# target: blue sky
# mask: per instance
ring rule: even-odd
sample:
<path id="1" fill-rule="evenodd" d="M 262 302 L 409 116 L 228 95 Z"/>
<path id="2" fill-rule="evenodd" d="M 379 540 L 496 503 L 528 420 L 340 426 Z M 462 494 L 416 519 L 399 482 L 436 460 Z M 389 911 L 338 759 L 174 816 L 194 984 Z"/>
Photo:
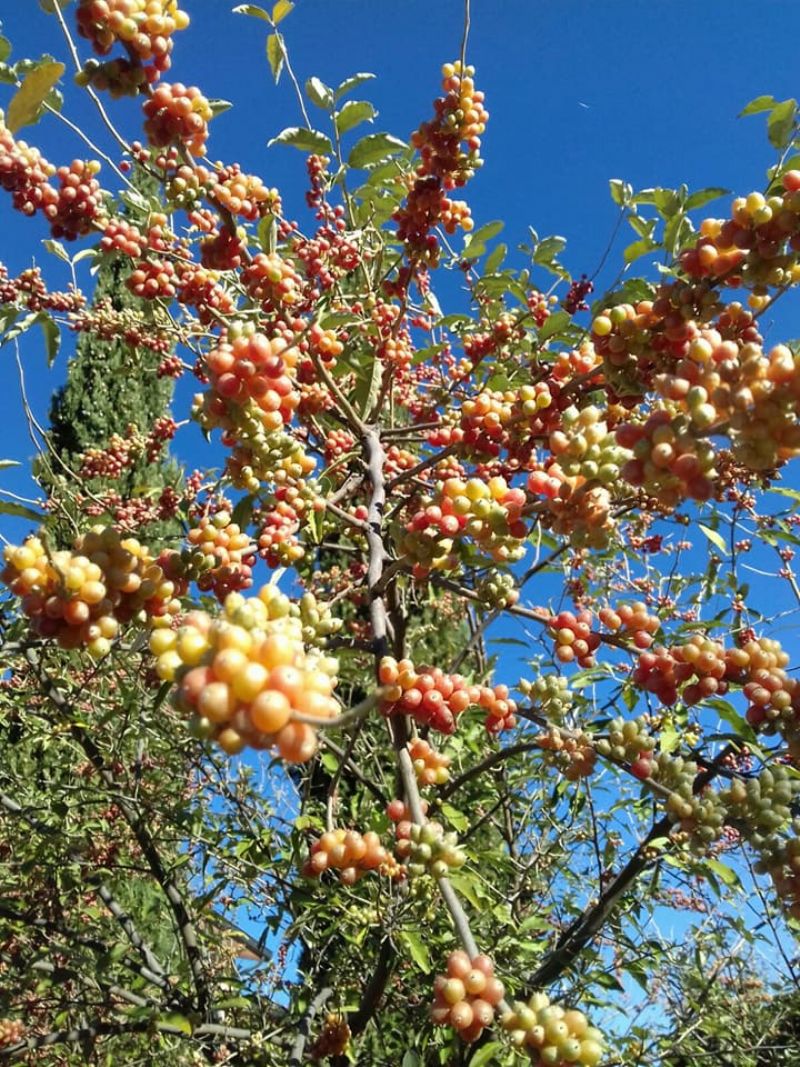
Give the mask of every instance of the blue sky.
<path id="1" fill-rule="evenodd" d="M 477 226 L 501 216 L 506 222 L 502 238 L 513 249 L 532 225 L 540 235 L 561 234 L 569 241 L 562 259 L 573 274 L 594 273 L 618 216 L 609 196 L 608 179 L 622 178 L 639 188 L 655 185 L 723 186 L 737 193 L 763 187 L 765 168 L 774 161 L 761 118 L 737 119 L 736 115 L 752 97 L 769 92 L 779 99 L 797 94 L 799 12 L 795 5 L 769 0 L 697 3 L 693 0 L 606 0 L 473 0 L 469 55 L 491 116 L 484 142 L 485 166 L 466 192 Z M 300 82 L 313 74 L 334 85 L 356 71 L 373 71 L 378 77 L 356 93 L 373 101 L 380 112 L 374 128 L 405 137 L 430 114 L 442 62 L 458 56 L 462 31 L 462 0 L 300 0 L 282 28 Z M 265 146 L 281 128 L 300 122 L 289 79 L 274 87 L 265 58 L 266 23 L 232 13 L 222 0 L 187 2 L 193 25 L 177 38 L 171 79 L 199 85 L 208 96 L 232 100 L 236 106 L 213 122 L 209 157 L 238 163 L 280 188 L 288 215 L 304 220 L 304 156 L 290 148 Z M 25 494 L 31 490 L 25 467 L 31 455 L 12 350 L 0 349 L 0 457 L 24 462 L 19 469 L 0 471 L 0 487 Z M 3 30 L 14 46 L 12 57 L 65 54 L 57 22 L 29 2 L 2 5 Z M 47 235 L 43 222 L 14 215 L 4 193 L 0 203 L 0 257 L 14 274 L 35 261 L 53 266 L 52 277 L 65 278 L 38 242 Z M 36 417 L 45 421 L 51 392 L 64 380 L 68 346 L 48 373 L 37 333 L 20 345 L 30 399 Z M 53 118 L 23 133 L 57 164 L 87 153 Z M 67 85 L 65 112 L 114 156 L 115 151 L 91 107 L 74 87 Z M 191 427 L 177 438 L 175 452 L 189 466 L 220 462 L 218 451 L 207 452 Z M 791 297 L 779 305 L 773 340 L 800 335 Z M 136 137 L 138 105 L 128 101 L 110 107 L 127 136 Z M 1 518 L 0 531 L 16 539 L 26 532 L 26 522 Z M 630 230 L 620 235 L 609 263 L 616 269 L 624 245 L 635 238 Z M 725 199 L 709 207 L 710 214 L 728 210 Z M 0 85 L 0 106 L 6 105 L 11 89 Z M 610 269 L 599 276 L 598 290 L 614 276 Z M 185 400 L 193 390 L 189 381 L 178 396 Z"/>

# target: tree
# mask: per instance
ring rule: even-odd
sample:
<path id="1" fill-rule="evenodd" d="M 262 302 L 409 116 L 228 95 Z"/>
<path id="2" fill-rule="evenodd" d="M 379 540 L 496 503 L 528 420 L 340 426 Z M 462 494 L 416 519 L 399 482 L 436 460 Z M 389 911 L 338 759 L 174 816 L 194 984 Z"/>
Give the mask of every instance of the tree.
<path id="1" fill-rule="evenodd" d="M 88 494 L 96 500 L 95 515 L 104 505 L 115 520 L 159 538 L 180 533 L 174 518 L 178 503 L 179 472 L 168 454 L 169 440 L 176 427 L 168 414 L 173 388 L 173 375 L 181 369 L 167 338 L 159 333 L 156 314 L 147 317 L 145 329 L 135 311 L 137 302 L 124 285 L 129 270 L 123 259 L 111 256 L 100 259 L 89 317 L 101 329 L 97 332 L 80 331 L 65 385 L 54 395 L 50 415 L 50 446 L 40 463 L 40 479 L 69 509 L 78 474 L 83 498 Z M 132 174 L 133 191 L 139 197 L 151 199 L 159 193 L 156 181 L 139 167 Z M 103 318 L 114 322 L 114 329 L 109 336 L 103 336 Z M 145 350 L 138 358 L 131 355 L 132 347 Z M 126 314 L 131 320 L 125 331 Z"/>
<path id="2" fill-rule="evenodd" d="M 35 534 L 5 550 L 2 653 L 0 810 L 14 840 L 0 884 L 2 1060 L 278 1064 L 598 1064 L 679 1066 L 682 1057 L 733 1056 L 736 1067 L 759 1063 L 760 1050 L 719 1040 L 721 1015 L 744 1032 L 769 1013 L 779 1054 L 796 1059 L 794 1001 L 743 980 L 757 953 L 779 954 L 774 985 L 795 976 L 788 940 L 800 919 L 799 686 L 773 628 L 774 608 L 746 584 L 742 556 L 775 553 L 792 596 L 797 493 L 780 480 L 799 450 L 800 352 L 762 338 L 763 314 L 800 282 L 800 133 L 794 100 L 757 99 L 778 157 L 762 191 L 734 199 L 729 219 L 696 216 L 720 191 L 610 186 L 622 220 L 636 231 L 624 264 L 661 254 L 665 262 L 588 303 L 594 284 L 563 266 L 564 240 L 532 234 L 522 267 L 457 197 L 477 171 L 487 113 L 466 54 L 443 67 L 441 96 L 409 142 L 356 128 L 376 117 L 359 73 L 333 89 L 312 76 L 301 90 L 290 65 L 284 23 L 292 4 L 240 9 L 264 29 L 273 76 L 289 72 L 305 122 L 274 139 L 306 154 L 311 231 L 284 217 L 279 193 L 237 165 L 206 160 L 209 123 L 224 104 L 165 76 L 187 18 L 173 0 L 85 0 L 53 9 L 83 90 L 127 156 L 54 167 L 18 135 L 45 109 L 58 121 L 60 62 L 17 62 L 0 140 L 0 185 L 76 271 L 99 267 L 91 309 L 77 289 L 53 290 L 37 271 L 2 280 L 2 344 L 39 325 L 50 346 L 65 323 L 81 334 L 67 387 L 55 404 L 51 510 L 72 524 L 72 544 Z M 190 413 L 211 440 L 206 471 L 169 500 L 189 528 L 137 528 L 157 517 L 140 502 L 164 490 L 146 447 L 164 435 L 162 375 L 191 368 L 201 384 Z M 140 97 L 147 148 L 119 132 L 105 104 L 118 95 Z M 529 668 L 520 680 L 485 645 L 488 633 L 523 644 Z M 661 933 L 658 920 L 675 908 L 683 929 Z M 123 438 L 130 420 L 142 435 L 133 452 Z M 81 63 L 74 31 L 99 58 Z M 458 270 L 465 298 L 440 279 Z M 305 98 L 325 114 L 312 129 Z M 113 200 L 99 176 L 123 187 Z"/>

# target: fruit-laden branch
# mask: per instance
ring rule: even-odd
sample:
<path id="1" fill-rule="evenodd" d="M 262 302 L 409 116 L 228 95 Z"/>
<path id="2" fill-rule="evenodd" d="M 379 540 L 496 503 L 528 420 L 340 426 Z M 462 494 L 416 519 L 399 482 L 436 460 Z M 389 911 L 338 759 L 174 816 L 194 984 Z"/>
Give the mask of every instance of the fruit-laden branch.
<path id="1" fill-rule="evenodd" d="M 198 942 L 195 928 L 182 896 L 171 874 L 166 870 L 157 847 L 143 818 L 127 798 L 117 795 L 116 802 L 139 845 L 151 872 L 164 893 L 173 915 L 180 938 L 184 946 L 192 975 L 197 999 L 197 1008 L 204 1017 L 210 1009 L 210 995 L 205 972 L 205 962 Z M 116 782 L 96 744 L 83 727 L 70 720 L 71 706 L 50 677 L 42 670 L 38 658 L 31 652 L 27 652 L 26 658 L 30 666 L 39 675 L 45 695 L 69 724 L 70 733 L 83 749 L 87 757 L 110 789 L 116 790 Z"/>

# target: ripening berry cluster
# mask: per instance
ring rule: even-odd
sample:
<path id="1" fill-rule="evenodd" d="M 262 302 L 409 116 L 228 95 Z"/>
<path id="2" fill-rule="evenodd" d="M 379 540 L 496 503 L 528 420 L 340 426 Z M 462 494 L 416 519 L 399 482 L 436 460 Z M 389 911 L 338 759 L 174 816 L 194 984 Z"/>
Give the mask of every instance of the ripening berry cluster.
<path id="1" fill-rule="evenodd" d="M 451 1025 L 467 1044 L 476 1041 L 484 1030 L 494 1022 L 495 1009 L 504 998 L 504 986 L 494 975 L 494 964 L 488 956 L 480 954 L 471 959 L 465 951 L 457 950 L 450 954 L 447 961 L 446 974 L 437 976 L 434 982 L 434 1000 L 431 1010 L 431 1019 L 436 1025 Z"/>
<path id="2" fill-rule="evenodd" d="M 337 829 L 324 833 L 311 847 L 309 857 L 303 868 L 303 875 L 313 878 L 319 877 L 327 870 L 337 870 L 339 880 L 343 885 L 352 886 L 367 872 L 385 868 L 389 860 L 389 854 L 381 842 L 377 833 L 369 831 L 364 834 L 351 830 Z"/>
<path id="3" fill-rule="evenodd" d="M 62 648 L 86 647 L 95 658 L 107 654 L 121 626 L 137 618 L 169 618 L 178 606 L 174 599 L 180 585 L 166 575 L 162 559 L 156 560 L 135 538 L 123 538 L 113 528 L 98 526 L 75 539 L 73 550 L 49 552 L 37 536 L 29 536 L 21 546 L 8 546 L 4 551 L 5 567 L 0 576 L 13 593 L 22 598 L 21 607 L 36 633 L 46 638 L 54 638 Z"/>
<path id="4" fill-rule="evenodd" d="M 619 446 L 614 433 L 609 430 L 598 407 L 591 405 L 580 409 L 572 405 L 561 412 L 561 428 L 552 432 L 549 439 L 550 450 L 567 478 L 580 477 L 589 482 L 595 480 L 606 486 L 614 484 L 619 478 L 620 468 L 630 456 L 629 452 Z"/>
<path id="5" fill-rule="evenodd" d="M 509 698 L 508 688 L 503 685 L 493 687 L 469 685 L 461 675 L 444 673 L 440 668 L 415 668 L 411 660 L 396 661 L 393 657 L 384 657 L 381 661 L 379 675 L 381 684 L 388 687 L 383 699 L 382 710 L 385 715 L 410 715 L 420 725 L 428 726 L 442 733 L 451 734 L 455 731 L 457 717 L 472 705 L 479 705 L 487 711 L 486 728 L 492 734 L 515 725 L 516 703 Z"/>
<path id="6" fill-rule="evenodd" d="M 232 449 L 226 464 L 226 472 L 234 486 L 252 493 L 262 492 L 267 484 L 304 491 L 308 488 L 308 477 L 315 468 L 316 461 L 304 451 L 303 444 L 290 434 L 265 428 L 262 411 L 249 407 L 229 409 L 227 419 L 232 429 L 224 431 L 222 442 Z M 203 395 L 197 395 L 192 413 L 203 426 L 210 428 L 217 424 L 206 419 L 203 410 Z M 290 503 L 299 512 L 295 502 Z"/>
<path id="7" fill-rule="evenodd" d="M 436 879 L 446 877 L 451 869 L 460 869 L 466 862 L 466 855 L 458 845 L 457 835 L 453 833 L 446 833 L 441 825 L 434 821 L 425 822 L 422 826 L 416 823 L 403 821 L 396 826 L 396 837 L 395 854 L 398 859 L 408 859 L 407 871 L 410 876 L 419 877 L 427 874 Z"/>
<path id="8" fill-rule="evenodd" d="M 431 569 L 452 569 L 456 564 L 454 545 L 457 538 L 470 538 L 498 564 L 517 561 L 525 551 L 522 542 L 529 529 L 521 514 L 526 503 L 524 490 L 510 487 L 503 477 L 494 477 L 487 480 L 450 478 L 440 485 L 435 497 L 422 499 L 417 510 L 407 522 L 401 544 L 402 551 L 415 562 L 415 575 L 422 577 Z"/>
<path id="9" fill-rule="evenodd" d="M 483 604 L 494 609 L 500 609 L 512 606 L 518 602 L 520 594 L 513 574 L 493 569 L 490 569 L 479 581 L 474 589 Z"/>
<path id="10" fill-rule="evenodd" d="M 629 762 L 633 775 L 642 780 L 649 778 L 652 773 L 652 759 L 656 743 L 649 731 L 649 723 L 643 715 L 635 719 L 626 721 L 621 718 L 612 719 L 609 723 L 607 737 L 596 740 L 595 748 L 598 753 L 619 762 Z"/>
<path id="11" fill-rule="evenodd" d="M 596 760 L 596 752 L 591 738 L 583 732 L 572 734 L 561 730 L 556 726 L 551 726 L 548 730 L 535 738 L 536 743 L 547 755 L 547 760 L 559 768 L 568 780 L 575 781 L 588 776 L 593 772 Z"/>
<path id="12" fill-rule="evenodd" d="M 289 501 L 277 499 L 273 507 L 262 513 L 261 527 L 258 539 L 259 553 L 266 561 L 269 567 L 274 568 L 291 565 L 302 559 L 305 553 L 302 545 L 296 536 L 300 528 L 301 522 L 300 513 Z"/>
<path id="13" fill-rule="evenodd" d="M 484 94 L 474 89 L 474 70 L 469 66 L 462 71 L 461 63 L 445 64 L 442 71 L 444 95 L 435 101 L 435 118 L 422 124 L 410 141 L 420 154 L 420 160 L 406 201 L 393 216 L 398 225 L 398 238 L 405 243 L 410 258 L 435 264 L 439 254 L 438 240 L 431 231 L 439 224 L 452 234 L 458 225 L 470 231 L 473 225 L 467 204 L 449 199 L 447 192 L 464 184 L 482 164 L 479 153 L 480 141 L 488 116 L 483 106 Z"/>
<path id="14" fill-rule="evenodd" d="M 143 107 L 145 117 L 144 129 L 150 143 L 157 147 L 166 147 L 177 141 L 195 155 L 204 155 L 208 133 L 208 122 L 212 116 L 212 109 L 208 100 L 197 87 L 187 87 L 181 83 L 170 84 L 162 82 L 145 101 Z"/>
<path id="15" fill-rule="evenodd" d="M 576 614 L 570 611 L 563 611 L 549 621 L 548 628 L 556 643 L 555 652 L 557 659 L 564 663 L 575 662 L 584 669 L 595 665 L 594 651 L 600 646 L 601 635 L 592 629 L 594 618 L 591 612 L 584 609 Z"/>
<path id="16" fill-rule="evenodd" d="M 450 777 L 450 771 L 451 757 L 438 752 L 426 741 L 420 738 L 416 738 L 408 745 L 418 783 L 422 786 L 441 785 L 447 782 Z"/>
<path id="17" fill-rule="evenodd" d="M 301 625 L 301 631 L 304 642 L 308 645 L 323 643 L 326 639 L 336 633 L 342 628 L 343 620 L 333 616 L 330 606 L 326 603 L 317 599 L 313 592 L 305 592 L 298 602 L 292 602 L 292 613 L 299 618 Z"/>
<path id="18" fill-rule="evenodd" d="M 53 238 L 71 241 L 92 232 L 102 211 L 102 191 L 95 176 L 100 170 L 100 162 L 75 160 L 68 166 L 59 167 L 56 172 L 59 184 L 55 203 L 46 207 L 44 211 L 50 222 Z"/>
<path id="19" fill-rule="evenodd" d="M 735 820 L 742 833 L 756 849 L 763 848 L 769 836 L 785 829 L 791 823 L 793 801 L 800 792 L 800 779 L 791 776 L 787 767 L 777 764 L 762 770 L 758 777 L 744 778 L 734 778 L 728 787 L 720 791 L 720 801 L 727 807 L 729 816 Z"/>
<path id="20" fill-rule="evenodd" d="M 587 483 L 582 476 L 568 478 L 557 463 L 553 462 L 546 469 L 532 472 L 528 477 L 527 486 L 531 493 L 545 496 L 544 509 L 539 515 L 542 525 L 567 538 L 575 548 L 602 548 L 606 546 L 615 524 L 611 509 L 611 495 L 606 487 L 597 483 Z"/>
<path id="21" fill-rule="evenodd" d="M 171 66 L 170 56 L 173 47 L 172 34 L 189 26 L 189 15 L 179 8 L 177 0 L 79 0 L 76 16 L 77 29 L 80 36 L 88 40 L 97 54 L 103 56 L 108 55 L 115 43 L 119 42 L 136 57 L 137 64 L 145 67 L 147 81 L 152 83 Z"/>
<path id="22" fill-rule="evenodd" d="M 671 508 L 688 498 L 699 501 L 707 501 L 713 495 L 713 483 L 717 473 L 715 467 L 716 458 L 714 449 L 708 440 L 697 436 L 688 417 L 684 415 L 673 416 L 667 409 L 657 409 L 642 423 L 624 423 L 617 427 L 616 436 L 618 444 L 632 452 L 632 458 L 625 463 L 620 476 L 631 485 L 643 488 L 666 507 Z"/>
<path id="23" fill-rule="evenodd" d="M 189 612 L 179 630 L 159 628 L 151 634 L 150 649 L 157 656 L 156 670 L 160 678 L 177 683 L 175 702 L 178 709 L 192 716 L 192 728 L 197 737 L 212 738 L 229 754 L 238 753 L 246 746 L 264 750 L 274 745 L 282 759 L 294 763 L 307 762 L 317 750 L 316 727 L 294 717 L 299 714 L 323 723 L 340 712 L 339 704 L 333 695 L 336 661 L 304 647 L 301 620 L 292 616 L 290 601 L 272 585 L 266 585 L 252 599 L 233 592 L 226 597 L 222 617 L 214 618 L 202 611 Z"/>
<path id="24" fill-rule="evenodd" d="M 203 415 L 206 426 L 222 428 L 228 438 L 233 428 L 230 417 L 231 408 L 249 405 L 267 432 L 279 430 L 290 421 L 300 399 L 294 380 L 295 365 L 299 356 L 298 349 L 289 345 L 283 337 L 276 337 L 271 340 L 261 333 L 231 332 L 227 341 L 223 341 L 206 356 L 205 362 L 209 373 L 210 389 L 203 397 Z"/>
<path id="25" fill-rule="evenodd" d="M 252 584 L 252 569 L 255 559 L 257 546 L 246 532 L 233 522 L 228 511 L 220 511 L 211 516 L 204 516 L 188 532 L 187 537 L 190 547 L 182 553 L 180 562 L 184 576 L 195 581 L 202 592 L 211 592 L 222 602 L 229 593 L 249 588 Z"/>
<path id="26" fill-rule="evenodd" d="M 510 1032 L 512 1043 L 518 1048 L 526 1052 L 536 1067 L 565 1067 L 569 1064 L 576 1064 L 580 1067 L 596 1067 L 601 1063 L 604 1053 L 604 1039 L 599 1030 L 590 1026 L 584 1014 L 576 1010 L 566 1010 L 559 1005 L 551 1003 L 549 997 L 543 993 L 534 993 L 527 1002 L 515 1002 L 512 1011 L 504 1015 L 501 1021 L 504 1028 Z"/>
<path id="27" fill-rule="evenodd" d="M 800 249 L 800 170 L 790 170 L 782 176 L 783 193 L 765 197 L 760 191 L 734 199 L 729 220 L 708 218 L 701 223 L 700 235 L 695 246 L 681 254 L 681 267 L 690 276 L 696 278 L 708 277 L 728 285 L 743 285 L 754 290 L 752 306 L 758 311 L 763 307 L 768 288 L 797 284 L 800 278 L 797 253 Z"/>
<path id="28" fill-rule="evenodd" d="M 531 682 L 524 679 L 520 681 L 518 687 L 521 693 L 532 701 L 534 709 L 551 722 L 560 724 L 564 722 L 573 705 L 573 699 L 566 676 L 554 674 L 539 674 L 535 681 Z"/>
<path id="29" fill-rule="evenodd" d="M 48 220 L 53 238 L 73 240 L 90 232 L 99 223 L 103 202 L 103 195 L 95 175 L 101 170 L 98 161 L 75 160 L 68 166 L 54 168 L 37 150 L 23 141 L 16 141 L 0 119 L 0 187 L 11 193 L 13 207 L 29 217 L 40 210 Z M 59 185 L 51 184 L 50 179 L 56 176 Z"/>
<path id="30" fill-rule="evenodd" d="M 0 119 L 0 187 L 12 194 L 12 203 L 15 209 L 29 216 L 38 211 L 54 207 L 57 195 L 55 190 L 48 180 L 55 174 L 56 168 L 46 160 L 36 148 L 28 145 L 25 141 L 15 139 Z"/>
<path id="31" fill-rule="evenodd" d="M 653 755 L 649 778 L 670 791 L 666 804 L 666 812 L 675 825 L 672 835 L 676 840 L 687 842 L 695 851 L 704 852 L 710 844 L 720 836 L 725 822 L 725 809 L 716 793 L 709 788 L 695 793 L 694 786 L 698 771 L 697 764 L 680 756 L 663 753 Z"/>
<path id="32" fill-rule="evenodd" d="M 800 819 L 794 818 L 792 825 L 792 835 L 788 839 L 772 836 L 766 839 L 760 850 L 760 857 L 754 865 L 756 872 L 769 874 L 779 897 L 786 903 L 790 915 L 796 919 L 800 919 Z"/>
<path id="33" fill-rule="evenodd" d="M 25 1027 L 22 1022 L 8 1018 L 0 1020 L 0 1049 L 17 1044 L 22 1040 L 25 1034 Z"/>
<path id="34" fill-rule="evenodd" d="M 255 255 L 242 272 L 241 280 L 249 296 L 261 305 L 262 309 L 269 312 L 292 307 L 303 299 L 303 280 L 290 262 L 276 253 L 262 253 Z"/>
<path id="35" fill-rule="evenodd" d="M 595 352 L 602 358 L 605 377 L 618 396 L 640 397 L 650 385 L 655 374 L 660 371 L 672 371 L 676 363 L 688 355 L 689 347 L 700 331 L 700 325 L 711 321 L 721 308 L 717 292 L 706 282 L 691 283 L 677 281 L 659 286 L 654 299 L 641 300 L 635 305 L 624 303 L 607 308 L 592 321 L 592 340 Z"/>
<path id="36" fill-rule="evenodd" d="M 319 1061 L 345 1054 L 351 1037 L 351 1031 L 345 1017 L 334 1012 L 330 1012 L 326 1015 L 323 1027 L 318 1035 L 309 1047 L 309 1054 L 312 1059 Z"/>

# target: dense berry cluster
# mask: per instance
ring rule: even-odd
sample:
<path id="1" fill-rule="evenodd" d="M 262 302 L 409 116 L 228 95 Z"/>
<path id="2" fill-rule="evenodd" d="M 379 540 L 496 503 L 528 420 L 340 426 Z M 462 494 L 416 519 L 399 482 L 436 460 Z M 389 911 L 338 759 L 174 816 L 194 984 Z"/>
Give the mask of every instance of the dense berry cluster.
<path id="1" fill-rule="evenodd" d="M 172 602 L 179 585 L 165 574 L 164 567 L 134 538 L 122 538 L 115 529 L 96 527 L 75 540 L 73 550 L 49 552 L 39 537 L 31 536 L 20 546 L 8 546 L 4 551 L 5 567 L 1 576 L 14 594 L 20 596 L 22 610 L 38 634 L 55 639 L 64 649 L 86 646 L 93 656 L 102 656 L 108 652 L 120 626 L 138 617 L 165 618 L 178 607 Z"/>
<path id="2" fill-rule="evenodd" d="M 581 1067 L 598 1067 L 605 1052 L 603 1038 L 599 1030 L 590 1026 L 584 1014 L 576 1010 L 566 1010 L 559 1005 L 551 1003 L 549 997 L 543 993 L 534 993 L 527 1002 L 515 1002 L 512 1011 L 502 1017 L 502 1023 L 505 1029 L 510 1031 L 513 1044 L 527 1053 L 536 1067 L 564 1067 L 568 1064 L 577 1064 Z"/>
<path id="3" fill-rule="evenodd" d="M 573 705 L 573 697 L 566 676 L 554 674 L 541 674 L 532 682 L 524 679 L 520 681 L 518 688 L 523 695 L 531 699 L 535 710 L 551 723 L 560 724 L 564 722 Z"/>
<path id="4" fill-rule="evenodd" d="M 620 762 L 624 761 L 628 762 L 634 775 L 641 779 L 649 778 L 652 772 L 652 760 L 656 742 L 650 733 L 646 717 L 642 716 L 636 719 L 626 721 L 621 718 L 614 718 L 608 725 L 608 737 L 598 739 L 595 743 L 595 748 L 598 753 Z"/>
<path id="5" fill-rule="evenodd" d="M 205 516 L 188 531 L 187 538 L 191 547 L 182 554 L 181 562 L 186 577 L 193 578 L 201 591 L 211 591 L 222 602 L 229 593 L 249 588 L 252 584 L 252 569 L 256 554 L 256 546 L 248 534 L 232 521 L 230 513 L 218 510 L 213 516 Z"/>
<path id="6" fill-rule="evenodd" d="M 449 768 L 451 761 L 450 757 L 438 752 L 426 741 L 420 738 L 415 738 L 409 745 L 409 750 L 418 782 L 423 786 L 436 785 L 441 785 L 448 781 L 450 776 Z"/>
<path id="7" fill-rule="evenodd" d="M 337 829 L 324 833 L 311 847 L 309 857 L 303 868 L 303 872 L 306 876 L 314 878 L 319 877 L 327 870 L 337 871 L 339 880 L 343 885 L 352 886 L 367 872 L 380 870 L 386 867 L 389 861 L 389 854 L 381 843 L 378 835 L 371 830 L 363 834 L 351 830 Z"/>
<path id="8" fill-rule="evenodd" d="M 170 67 L 170 55 L 173 47 L 172 34 L 189 26 L 189 15 L 179 8 L 177 0 L 79 0 L 76 16 L 78 34 L 89 40 L 95 52 L 102 57 L 107 55 L 118 41 L 136 58 L 136 66 L 144 65 L 147 81 L 153 82 Z"/>
<path id="9" fill-rule="evenodd" d="M 228 754 L 235 754 L 248 745 L 262 750 L 275 745 L 280 756 L 289 762 L 305 762 L 315 754 L 317 743 L 315 727 L 294 717 L 298 714 L 323 722 L 339 713 L 339 705 L 334 696 L 336 661 L 304 648 L 301 621 L 292 615 L 290 601 L 272 585 L 266 585 L 252 599 L 233 592 L 226 597 L 222 617 L 214 618 L 202 611 L 190 612 L 179 629 L 157 628 L 151 636 L 150 648 L 157 657 L 156 669 L 160 678 L 177 683 L 176 706 L 193 717 L 193 729 L 200 737 L 212 737 Z"/>
<path id="10" fill-rule="evenodd" d="M 449 199 L 447 192 L 465 184 L 482 162 L 479 155 L 480 141 L 488 116 L 483 106 L 484 94 L 475 90 L 473 80 L 474 70 L 469 66 L 462 71 L 460 62 L 444 65 L 442 72 L 444 95 L 435 101 L 435 118 L 422 125 L 412 138 L 412 145 L 419 150 L 420 160 L 406 202 L 395 214 L 398 236 L 405 244 L 411 259 L 435 263 L 438 257 L 438 241 L 431 231 L 439 224 L 451 234 L 459 225 L 468 231 L 473 226 L 466 203 Z"/>
<path id="11" fill-rule="evenodd" d="M 213 117 L 210 103 L 197 87 L 187 87 L 180 83 L 171 84 L 161 83 L 146 100 L 143 107 L 145 117 L 144 129 L 151 144 L 157 147 L 165 147 L 177 142 L 196 155 L 203 155 L 208 134 L 208 121 Z"/>
<path id="12" fill-rule="evenodd" d="M 728 787 L 720 792 L 720 800 L 728 810 L 728 815 L 734 820 L 741 833 L 758 849 L 763 848 L 769 836 L 785 829 L 791 823 L 793 801 L 800 792 L 800 779 L 793 777 L 785 766 L 775 765 L 761 771 L 758 777 L 745 778 L 735 778 Z"/>
<path id="13" fill-rule="evenodd" d="M 242 282 L 250 297 L 260 303 L 264 311 L 273 311 L 283 308 L 290 308 L 297 304 L 302 298 L 303 281 L 289 261 L 274 253 L 258 253 L 247 265 L 241 274 Z"/>
<path id="14" fill-rule="evenodd" d="M 405 533 L 401 541 L 403 551 L 415 563 L 414 574 L 423 578 L 430 569 L 452 569 L 457 563 L 455 548 L 456 538 L 470 538 L 497 563 L 505 563 L 517 561 L 525 551 L 522 542 L 529 528 L 521 515 L 527 499 L 522 489 L 510 487 L 503 477 L 493 477 L 486 482 L 476 478 L 466 481 L 456 478 L 448 479 L 439 486 L 435 497 L 421 498 L 417 509 L 405 525 Z"/>
<path id="15" fill-rule="evenodd" d="M 0 1022 L 0 1048 L 4 1048 L 16 1044 L 22 1040 L 25 1034 L 25 1026 L 19 1020 L 3 1019 Z"/>
<path id="16" fill-rule="evenodd" d="M 457 717 L 472 705 L 479 705 L 487 711 L 486 728 L 491 734 L 515 725 L 516 704 L 509 697 L 508 687 L 501 685 L 494 687 L 469 685 L 461 675 L 444 673 L 440 668 L 415 668 L 411 660 L 397 661 L 391 657 L 383 657 L 380 666 L 380 682 L 388 688 L 384 695 L 382 708 L 385 715 L 411 715 L 417 723 L 447 734 L 455 732 Z"/>
<path id="17" fill-rule="evenodd" d="M 549 621 L 548 628 L 556 642 L 555 653 L 558 660 L 564 663 L 576 662 L 580 667 L 592 667 L 595 663 L 594 653 L 600 645 L 601 635 L 592 629 L 594 618 L 591 612 L 584 609 L 576 614 L 570 611 L 563 611 Z"/>
<path id="18" fill-rule="evenodd" d="M 343 1055 L 346 1051 L 351 1037 L 351 1031 L 345 1017 L 330 1011 L 326 1016 L 322 1029 L 309 1048 L 309 1054 L 312 1059 L 319 1061 Z"/>
<path id="19" fill-rule="evenodd" d="M 493 963 L 487 955 L 478 955 L 471 959 L 465 952 L 458 950 L 450 954 L 447 963 L 446 974 L 437 976 L 434 982 L 434 1000 L 431 1010 L 431 1018 L 436 1025 L 451 1025 L 463 1040 L 469 1043 L 477 1040 L 485 1028 L 493 1024 L 496 1006 L 504 999 L 504 986 L 495 976 Z"/>
<path id="20" fill-rule="evenodd" d="M 576 781 L 591 774 L 596 763 L 596 751 L 591 738 L 583 732 L 573 733 L 561 730 L 556 726 L 550 726 L 546 732 L 537 736 L 536 743 L 547 755 L 547 760 L 558 768 L 569 781 Z"/>

